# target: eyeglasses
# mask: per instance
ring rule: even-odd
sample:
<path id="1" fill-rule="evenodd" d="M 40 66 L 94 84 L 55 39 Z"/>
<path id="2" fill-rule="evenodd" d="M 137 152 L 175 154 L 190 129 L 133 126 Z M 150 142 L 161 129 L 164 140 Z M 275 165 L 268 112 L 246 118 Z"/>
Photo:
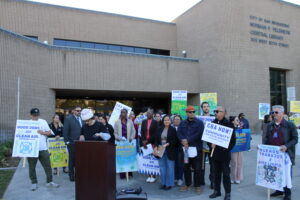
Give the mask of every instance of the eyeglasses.
<path id="1" fill-rule="evenodd" d="M 274 111 L 270 112 L 270 114 L 277 114 L 281 113 L 277 111 Z"/>
<path id="2" fill-rule="evenodd" d="M 196 112 L 194 111 L 189 111 L 186 113 L 190 113 L 191 114 Z"/>
<path id="3" fill-rule="evenodd" d="M 77 112 L 81 112 L 81 110 L 74 110 Z"/>
<path id="4" fill-rule="evenodd" d="M 223 111 L 218 110 L 214 110 L 214 113 L 218 114 L 219 112 L 222 113 Z"/>

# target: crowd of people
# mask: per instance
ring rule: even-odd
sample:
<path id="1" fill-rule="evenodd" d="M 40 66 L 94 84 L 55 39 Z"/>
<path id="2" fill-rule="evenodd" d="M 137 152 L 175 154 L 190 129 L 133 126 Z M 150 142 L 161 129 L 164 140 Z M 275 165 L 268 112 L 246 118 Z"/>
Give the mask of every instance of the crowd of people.
<path id="1" fill-rule="evenodd" d="M 213 191 L 209 198 L 215 198 L 221 196 L 221 182 L 222 178 L 225 192 L 224 200 L 230 200 L 231 196 L 231 184 L 240 184 L 243 179 L 243 152 L 231 152 L 236 142 L 236 135 L 232 134 L 228 149 L 223 147 L 202 141 L 202 137 L 204 129 L 205 123 L 195 115 L 196 109 L 192 106 L 186 107 L 186 119 L 182 119 L 181 115 L 171 115 L 160 113 L 154 113 L 154 110 L 150 108 L 136 116 L 132 111 L 129 115 L 127 109 L 122 109 L 120 117 L 114 125 L 114 127 L 109 124 L 109 115 L 98 114 L 94 114 L 91 109 L 83 109 L 79 106 L 75 106 L 72 113 L 64 119 L 64 126 L 61 122 L 58 115 L 54 115 L 52 122 L 48 125 L 45 120 L 39 119 L 39 110 L 35 108 L 31 110 L 31 120 L 41 120 L 43 124 L 43 130 L 38 130 L 42 136 L 40 139 L 40 149 L 38 158 L 29 158 L 29 175 L 32 182 L 31 190 L 37 190 L 37 181 L 35 171 L 36 162 L 39 159 L 45 171 L 47 178 L 47 186 L 52 187 L 58 187 L 60 186 L 52 181 L 52 174 L 46 142 L 47 137 L 54 137 L 58 138 L 63 137 L 69 153 L 68 169 L 64 167 L 63 171 L 69 174 L 69 180 L 73 182 L 75 179 L 76 172 L 74 164 L 75 154 L 75 147 L 74 142 L 77 140 L 88 140 L 107 141 L 113 143 L 127 140 L 130 142 L 136 138 L 137 144 L 137 151 L 141 152 L 141 147 L 147 149 L 150 144 L 153 148 L 153 154 L 159 161 L 161 190 L 169 190 L 176 185 L 180 187 L 181 193 L 193 189 L 196 193 L 200 194 L 202 190 L 201 186 L 205 185 L 205 166 L 208 161 L 209 165 L 209 173 L 210 187 Z M 283 106 L 273 106 L 272 111 L 270 116 L 266 116 L 263 127 L 262 142 L 266 144 L 280 146 L 282 151 L 287 152 L 294 165 L 295 151 L 295 145 L 298 141 L 298 137 L 295 125 L 284 119 L 284 110 Z M 226 109 L 220 105 L 214 111 L 214 115 L 210 114 L 210 107 L 208 101 L 201 104 L 202 116 L 214 117 L 213 123 L 228 127 L 234 129 L 249 129 L 250 125 L 244 114 L 240 113 L 239 115 L 226 118 Z M 276 191 L 270 196 L 275 196 L 284 195 L 284 200 L 291 200 L 291 190 L 285 186 L 284 192 Z M 152 183 L 156 182 L 157 177 L 149 175 L 145 182 Z M 120 178 L 125 179 L 125 173 L 120 173 Z M 57 174 L 57 169 L 53 169 L 53 173 Z M 132 172 L 128 176 L 133 177 Z"/>

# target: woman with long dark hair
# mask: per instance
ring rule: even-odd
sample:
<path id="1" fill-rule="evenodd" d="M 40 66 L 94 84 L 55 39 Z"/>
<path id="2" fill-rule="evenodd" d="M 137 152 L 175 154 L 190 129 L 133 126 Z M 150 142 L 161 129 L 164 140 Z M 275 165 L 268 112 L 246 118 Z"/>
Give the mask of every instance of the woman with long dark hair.
<path id="1" fill-rule="evenodd" d="M 168 190 L 172 188 L 173 185 L 174 187 L 174 168 L 176 153 L 176 147 L 178 143 L 178 140 L 175 128 L 171 126 L 171 120 L 169 116 L 165 115 L 162 120 L 162 126 L 160 126 L 157 130 L 156 136 L 155 139 L 155 148 L 154 152 L 157 157 L 159 153 L 158 151 L 164 150 L 164 152 L 160 157 L 159 162 L 161 178 L 161 185 L 160 189 Z"/>

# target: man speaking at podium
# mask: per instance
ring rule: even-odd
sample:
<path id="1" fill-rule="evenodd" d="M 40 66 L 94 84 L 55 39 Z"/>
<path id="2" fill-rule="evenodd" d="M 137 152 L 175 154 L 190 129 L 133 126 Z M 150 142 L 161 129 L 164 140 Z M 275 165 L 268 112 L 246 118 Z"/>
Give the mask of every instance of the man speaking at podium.
<path id="1" fill-rule="evenodd" d="M 81 118 L 85 123 L 82 128 L 81 133 L 80 140 L 93 141 L 108 141 L 111 137 L 111 136 L 108 132 L 107 134 L 107 130 L 103 124 L 99 122 L 94 119 L 94 115 L 91 109 L 83 109 L 81 113 Z"/>

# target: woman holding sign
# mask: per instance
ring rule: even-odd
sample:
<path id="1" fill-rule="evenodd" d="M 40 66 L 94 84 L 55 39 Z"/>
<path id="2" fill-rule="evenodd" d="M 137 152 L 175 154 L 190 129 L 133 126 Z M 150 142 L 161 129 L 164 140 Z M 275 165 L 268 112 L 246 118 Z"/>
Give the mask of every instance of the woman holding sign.
<path id="1" fill-rule="evenodd" d="M 160 157 L 159 162 L 160 171 L 161 177 L 161 185 L 160 189 L 169 190 L 174 186 L 174 178 L 175 173 L 174 172 L 174 168 L 176 153 L 176 147 L 178 143 L 177 133 L 175 128 L 171 126 L 171 120 L 169 116 L 165 115 L 162 120 L 162 126 L 158 128 L 158 130 L 156 134 L 155 141 L 154 155 Z"/>
<path id="2" fill-rule="evenodd" d="M 58 140 L 61 138 L 59 137 L 63 137 L 63 125 L 60 120 L 60 118 L 58 114 L 55 114 L 52 119 L 52 121 L 49 125 L 50 129 L 53 131 L 54 135 L 49 136 L 49 138 L 54 138 L 54 137 Z M 53 174 L 56 175 L 57 175 L 58 171 L 57 173 L 57 168 L 54 168 L 54 170 Z M 63 167 L 63 171 L 64 173 L 68 173 L 68 170 L 66 170 L 66 167 Z"/>
<path id="3" fill-rule="evenodd" d="M 243 178 L 243 156 L 242 152 L 232 152 L 231 155 L 230 168 L 231 166 L 231 183 L 239 184 L 240 182 Z M 230 121 L 234 126 L 234 133 L 235 131 L 235 130 L 240 128 L 239 126 L 240 122 L 239 118 L 236 116 L 232 116 L 230 117 Z"/>

